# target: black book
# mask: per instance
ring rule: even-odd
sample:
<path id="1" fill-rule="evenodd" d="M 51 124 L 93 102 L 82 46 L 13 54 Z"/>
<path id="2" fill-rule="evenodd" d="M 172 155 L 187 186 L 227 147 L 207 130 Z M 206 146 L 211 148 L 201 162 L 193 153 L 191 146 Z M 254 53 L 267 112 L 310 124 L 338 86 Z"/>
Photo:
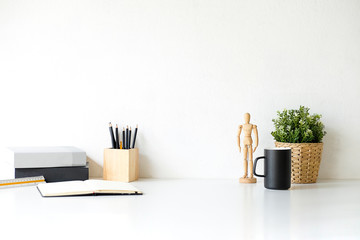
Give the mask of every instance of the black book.
<path id="1" fill-rule="evenodd" d="M 89 169 L 88 162 L 86 166 L 64 167 L 39 168 L 15 168 L 15 178 L 31 177 L 36 176 L 44 176 L 46 182 L 59 182 L 64 181 L 81 180 L 85 180 L 89 179 Z"/>

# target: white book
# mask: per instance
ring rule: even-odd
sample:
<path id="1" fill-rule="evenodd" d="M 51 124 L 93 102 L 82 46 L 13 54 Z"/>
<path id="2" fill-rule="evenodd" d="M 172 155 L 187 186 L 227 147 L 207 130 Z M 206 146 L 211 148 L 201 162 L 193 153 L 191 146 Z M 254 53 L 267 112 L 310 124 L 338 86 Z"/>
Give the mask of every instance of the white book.
<path id="1" fill-rule="evenodd" d="M 39 184 L 37 187 L 43 197 L 67 196 L 90 195 L 118 194 L 121 195 L 140 195 L 143 193 L 135 187 L 129 183 L 115 181 L 99 180 L 86 180 L 84 181 L 72 181 L 51 183 L 47 183 Z"/>
<path id="2" fill-rule="evenodd" d="M 85 151 L 75 147 L 69 146 L 59 146 L 55 147 L 11 147 L 4 149 L 2 149 L 1 154 L 0 165 L 6 165 L 3 167 L 9 167 L 13 172 L 15 168 L 40 168 L 61 167 L 86 166 L 86 155 Z"/>

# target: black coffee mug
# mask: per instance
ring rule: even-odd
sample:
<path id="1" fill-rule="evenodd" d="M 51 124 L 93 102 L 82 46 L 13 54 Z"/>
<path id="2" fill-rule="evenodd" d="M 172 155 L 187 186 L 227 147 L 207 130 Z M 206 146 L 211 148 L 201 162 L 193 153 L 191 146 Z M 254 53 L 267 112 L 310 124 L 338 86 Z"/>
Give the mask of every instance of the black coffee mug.
<path id="1" fill-rule="evenodd" d="M 272 189 L 285 190 L 290 188 L 291 184 L 291 148 L 271 148 L 267 149 L 264 149 L 264 156 L 256 158 L 254 164 L 253 172 L 255 176 L 260 177 L 264 177 L 264 184 L 265 188 Z M 256 174 L 256 168 L 258 159 L 264 159 L 264 175 L 260 175 Z"/>

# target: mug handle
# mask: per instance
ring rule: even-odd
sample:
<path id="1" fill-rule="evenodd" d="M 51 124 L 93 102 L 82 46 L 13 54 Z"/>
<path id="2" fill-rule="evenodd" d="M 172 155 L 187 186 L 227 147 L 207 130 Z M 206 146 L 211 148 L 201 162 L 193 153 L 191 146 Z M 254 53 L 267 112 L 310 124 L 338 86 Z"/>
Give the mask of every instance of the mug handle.
<path id="1" fill-rule="evenodd" d="M 265 156 L 260 156 L 262 157 L 258 157 L 256 158 L 254 163 L 253 174 L 258 177 L 265 177 L 265 175 L 258 175 L 256 172 L 257 161 L 260 159 L 265 159 Z"/>

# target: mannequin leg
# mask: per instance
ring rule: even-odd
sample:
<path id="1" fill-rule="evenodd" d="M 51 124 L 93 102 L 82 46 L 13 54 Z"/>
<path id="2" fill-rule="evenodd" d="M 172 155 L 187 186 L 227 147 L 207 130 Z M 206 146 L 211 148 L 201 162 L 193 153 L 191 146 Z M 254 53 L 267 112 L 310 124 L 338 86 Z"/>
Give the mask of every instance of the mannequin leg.
<path id="1" fill-rule="evenodd" d="M 253 178 L 253 152 L 252 145 L 249 145 L 249 166 L 250 164 L 249 168 L 250 174 L 250 178 Z"/>
<path id="2" fill-rule="evenodd" d="M 247 178 L 248 176 L 248 165 L 247 156 L 248 150 L 247 146 L 244 146 L 243 149 L 244 149 L 243 152 L 243 157 L 244 161 L 243 159 L 244 170 L 244 174 L 243 178 Z"/>

